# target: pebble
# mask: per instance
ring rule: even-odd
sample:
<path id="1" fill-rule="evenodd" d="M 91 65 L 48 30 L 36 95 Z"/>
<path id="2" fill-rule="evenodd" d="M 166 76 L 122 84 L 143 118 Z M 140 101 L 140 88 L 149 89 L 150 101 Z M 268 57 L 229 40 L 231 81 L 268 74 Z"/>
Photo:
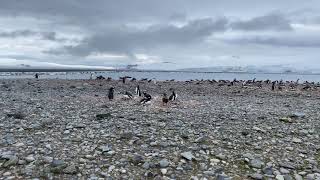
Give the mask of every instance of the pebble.
<path id="1" fill-rule="evenodd" d="M 168 167 L 170 163 L 169 162 L 167 159 L 163 159 L 160 161 L 159 162 L 161 168 L 165 168 Z"/>
<path id="2" fill-rule="evenodd" d="M 166 170 L 168 169 L 161 169 L 161 173 L 164 175 L 166 175 L 168 171 Z"/>
<path id="3" fill-rule="evenodd" d="M 277 175 L 276 178 L 276 180 L 284 180 L 284 176 L 282 175 Z"/>
<path id="4" fill-rule="evenodd" d="M 29 163 L 35 161 L 35 159 L 33 155 L 30 155 L 26 157 L 25 160 Z"/>
<path id="5" fill-rule="evenodd" d="M 191 152 L 189 151 L 187 152 L 185 152 L 181 153 L 181 156 L 186 159 L 190 161 L 195 158 Z"/>
<path id="6" fill-rule="evenodd" d="M 292 142 L 297 143 L 301 143 L 302 141 L 302 140 L 298 138 L 294 138 L 293 137 Z"/>
<path id="7" fill-rule="evenodd" d="M 263 164 L 264 166 L 264 161 L 263 163 L 260 159 L 254 159 L 250 161 L 250 165 L 251 167 L 259 169 L 262 168 Z"/>

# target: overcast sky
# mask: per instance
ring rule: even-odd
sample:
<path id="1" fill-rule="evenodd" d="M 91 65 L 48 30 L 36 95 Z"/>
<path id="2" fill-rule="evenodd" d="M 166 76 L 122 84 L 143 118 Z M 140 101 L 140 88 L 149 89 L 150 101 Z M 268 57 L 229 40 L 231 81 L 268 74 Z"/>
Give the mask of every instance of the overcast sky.
<path id="1" fill-rule="evenodd" d="M 102 66 L 115 66 L 131 64 L 138 64 L 140 68 L 165 69 L 172 69 L 192 67 L 202 67 L 226 65 L 238 66 L 257 65 L 286 65 L 295 67 L 320 68 L 320 0 L 268 0 L 264 1 L 254 0 L 203 0 L 199 1 L 191 0 L 84 0 L 0 0 L 0 65 L 28 64 L 33 65 L 79 65 Z"/>

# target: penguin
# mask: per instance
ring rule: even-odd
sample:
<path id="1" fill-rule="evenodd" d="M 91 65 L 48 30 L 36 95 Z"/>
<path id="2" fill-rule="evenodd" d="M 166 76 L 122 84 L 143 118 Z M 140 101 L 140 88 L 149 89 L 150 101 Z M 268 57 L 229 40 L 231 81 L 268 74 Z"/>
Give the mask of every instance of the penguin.
<path id="1" fill-rule="evenodd" d="M 36 80 L 37 79 L 39 78 L 39 74 L 37 72 L 35 75 Z"/>
<path id="2" fill-rule="evenodd" d="M 111 87 L 108 92 L 108 96 L 109 100 L 113 100 L 114 98 L 114 87 Z"/>
<path id="3" fill-rule="evenodd" d="M 306 90 L 311 89 L 311 86 L 309 84 L 305 85 L 302 89 L 302 90 Z"/>
<path id="4" fill-rule="evenodd" d="M 141 104 L 145 104 L 151 101 L 152 97 L 151 95 L 145 92 L 143 92 L 144 97 L 140 102 Z"/>
<path id="5" fill-rule="evenodd" d="M 167 105 L 167 104 L 169 100 L 166 93 L 164 93 L 162 99 L 162 105 Z"/>
<path id="6" fill-rule="evenodd" d="M 275 89 L 276 82 L 274 80 L 272 83 L 272 91 L 276 90 Z"/>
<path id="7" fill-rule="evenodd" d="M 120 80 L 122 80 L 122 83 L 125 84 L 126 82 L 126 78 L 128 77 L 120 77 Z"/>
<path id="8" fill-rule="evenodd" d="M 139 85 L 138 85 L 135 90 L 137 96 L 138 95 L 140 98 L 142 94 L 141 93 Z"/>
<path id="9" fill-rule="evenodd" d="M 170 94 L 169 99 L 171 101 L 175 101 L 177 97 L 177 95 L 173 89 L 171 96 Z"/>
<path id="10" fill-rule="evenodd" d="M 130 92 L 126 91 L 124 96 L 127 98 L 132 99 L 133 99 L 133 96 Z"/>

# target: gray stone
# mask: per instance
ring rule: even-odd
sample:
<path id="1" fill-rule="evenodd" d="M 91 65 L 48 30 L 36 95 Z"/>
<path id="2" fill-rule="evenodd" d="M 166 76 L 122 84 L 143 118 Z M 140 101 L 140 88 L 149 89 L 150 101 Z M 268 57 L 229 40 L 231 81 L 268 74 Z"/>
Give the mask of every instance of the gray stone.
<path id="1" fill-rule="evenodd" d="M 145 169 L 149 169 L 150 167 L 150 163 L 148 162 L 146 162 L 141 166 Z"/>
<path id="2" fill-rule="evenodd" d="M 190 161 L 193 159 L 194 159 L 194 157 L 192 153 L 193 152 L 187 151 L 189 152 L 185 152 L 181 153 L 181 156 L 186 159 Z"/>
<path id="3" fill-rule="evenodd" d="M 264 177 L 260 174 L 256 173 L 249 176 L 253 179 L 260 180 L 264 179 L 262 178 Z"/>
<path id="4" fill-rule="evenodd" d="M 159 161 L 159 164 L 161 168 L 165 168 L 169 166 L 170 163 L 169 162 L 167 159 L 161 159 L 163 160 Z"/>
<path id="5" fill-rule="evenodd" d="M 53 160 L 50 166 L 51 166 L 51 172 L 56 173 L 58 174 L 63 173 L 63 168 L 64 170 L 67 166 L 64 161 L 55 159 L 56 160 Z"/>
<path id="6" fill-rule="evenodd" d="M 298 174 L 294 174 L 294 176 L 295 180 L 303 180 L 302 176 Z"/>
<path id="7" fill-rule="evenodd" d="M 34 159 L 33 155 L 30 155 L 26 157 L 25 160 L 30 163 L 31 162 L 35 161 L 35 157 Z"/>
<path id="8" fill-rule="evenodd" d="M 290 171 L 284 168 L 280 168 L 280 172 L 283 174 L 289 174 L 290 172 Z"/>
<path id="9" fill-rule="evenodd" d="M 250 161 L 250 165 L 251 167 L 259 169 L 262 168 L 263 164 L 264 166 L 264 161 L 263 163 L 260 159 L 254 159 Z"/>
<path id="10" fill-rule="evenodd" d="M 287 174 L 288 175 L 284 175 L 284 180 L 293 180 L 293 178 L 291 176 Z"/>
<path id="11" fill-rule="evenodd" d="M 63 170 L 64 173 L 69 174 L 76 174 L 78 171 L 78 167 L 77 167 L 73 164 L 70 165 L 64 169 Z"/>
<path id="12" fill-rule="evenodd" d="M 295 169 L 294 165 L 288 162 L 279 162 L 279 166 L 282 167 L 289 169 Z"/>
<path id="13" fill-rule="evenodd" d="M 297 138 L 294 137 L 292 140 L 292 142 L 297 143 L 301 143 L 303 141 L 301 139 Z"/>
<path id="14" fill-rule="evenodd" d="M 138 163 L 143 163 L 144 161 L 144 157 L 138 154 L 134 155 L 131 159 L 131 162 L 136 165 L 140 164 Z"/>
<path id="15" fill-rule="evenodd" d="M 262 172 L 267 175 L 273 175 L 273 171 L 272 167 L 266 167 L 262 169 Z"/>
<path id="16" fill-rule="evenodd" d="M 6 168 L 12 166 L 16 165 L 17 164 L 19 160 L 17 156 L 10 156 L 9 158 L 2 166 Z"/>
<path id="17" fill-rule="evenodd" d="M 276 178 L 276 180 L 284 180 L 284 176 L 282 175 L 277 175 Z"/>
<path id="18" fill-rule="evenodd" d="M 203 173 L 208 176 L 215 176 L 217 174 L 213 171 L 204 171 Z"/>
<path id="19" fill-rule="evenodd" d="M 220 174 L 217 176 L 217 180 L 231 180 L 231 178 L 224 174 Z"/>

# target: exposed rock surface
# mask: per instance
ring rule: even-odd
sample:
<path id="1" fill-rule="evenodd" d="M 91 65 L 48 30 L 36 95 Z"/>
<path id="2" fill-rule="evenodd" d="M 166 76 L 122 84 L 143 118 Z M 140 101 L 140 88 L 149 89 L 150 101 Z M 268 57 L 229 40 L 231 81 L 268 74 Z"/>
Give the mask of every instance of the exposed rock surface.
<path id="1" fill-rule="evenodd" d="M 160 179 L 164 177 L 168 179 L 311 179 L 320 178 L 320 118 L 320 90 L 298 91 L 285 90 L 272 92 L 270 87 L 256 87 L 226 86 L 205 81 L 189 82 L 157 82 L 157 84 L 145 82 L 128 82 L 124 85 L 121 81 L 89 80 L 0 80 L 0 84 L 7 84 L 11 89 L 0 86 L 0 179 L 60 179 L 100 179 Z M 122 98 L 122 93 L 128 91 L 134 94 L 134 89 L 139 83 L 141 90 L 152 94 L 152 104 L 140 105 L 138 96 L 133 99 Z M 170 94 L 169 88 L 174 88 L 178 95 L 177 101 L 171 102 L 166 106 L 162 106 L 161 99 L 162 93 Z M 115 99 L 110 102 L 106 96 L 111 86 L 115 87 Z"/>

